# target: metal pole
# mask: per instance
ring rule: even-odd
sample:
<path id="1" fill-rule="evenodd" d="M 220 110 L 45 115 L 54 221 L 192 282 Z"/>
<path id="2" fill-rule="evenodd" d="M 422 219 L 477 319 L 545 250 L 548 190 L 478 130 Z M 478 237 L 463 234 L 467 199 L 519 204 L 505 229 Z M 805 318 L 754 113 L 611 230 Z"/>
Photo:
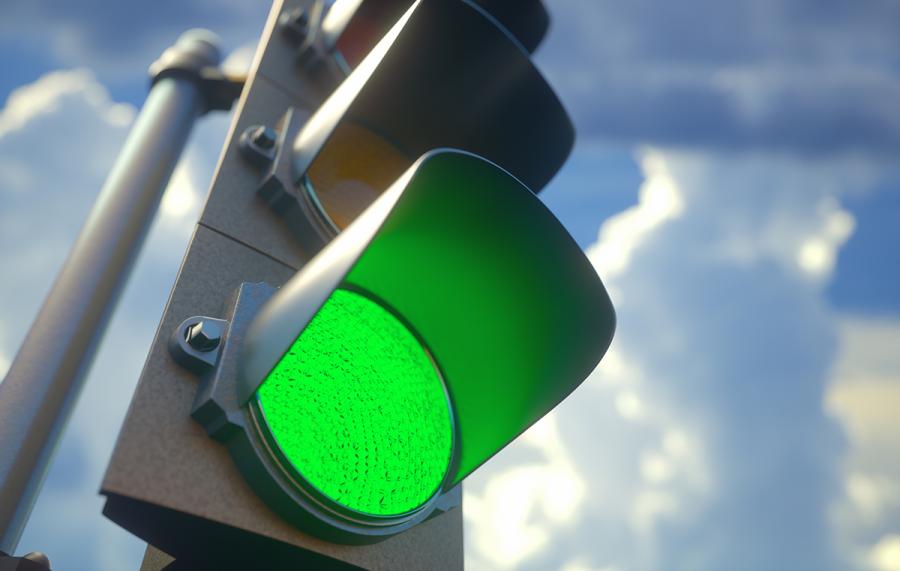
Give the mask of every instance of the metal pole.
<path id="1" fill-rule="evenodd" d="M 84 381 L 99 342 L 196 118 L 212 107 L 205 91 L 210 68 L 219 65 L 220 55 L 215 38 L 209 32 L 193 31 L 184 34 L 152 67 L 154 83 L 121 152 L 104 185 L 88 219 L 0 387 L 0 551 L 13 553 L 40 489 L 52 455 Z"/>

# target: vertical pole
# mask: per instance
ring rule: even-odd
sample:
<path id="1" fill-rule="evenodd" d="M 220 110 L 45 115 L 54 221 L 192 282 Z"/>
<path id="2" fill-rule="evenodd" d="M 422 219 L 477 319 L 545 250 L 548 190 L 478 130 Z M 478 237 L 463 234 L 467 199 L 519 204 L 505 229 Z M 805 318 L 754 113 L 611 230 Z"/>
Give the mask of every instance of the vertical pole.
<path id="1" fill-rule="evenodd" d="M 154 81 L 146 101 L 116 161 L 79 236 L 0 387 L 0 551 L 13 553 L 40 489 L 52 455 L 83 384 L 96 349 L 196 118 L 209 110 L 200 71 L 219 65 L 220 57 L 215 38 L 207 32 L 191 31 L 182 36 L 153 66 Z"/>

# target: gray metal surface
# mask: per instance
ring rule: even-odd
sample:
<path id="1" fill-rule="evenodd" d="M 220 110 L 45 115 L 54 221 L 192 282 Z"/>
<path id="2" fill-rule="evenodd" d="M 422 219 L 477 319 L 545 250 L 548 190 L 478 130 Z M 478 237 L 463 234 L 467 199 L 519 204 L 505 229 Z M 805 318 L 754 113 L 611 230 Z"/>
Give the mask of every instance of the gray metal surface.
<path id="1" fill-rule="evenodd" d="M 321 78 L 323 82 L 313 78 L 309 74 L 303 73 L 302 40 L 286 31 L 277 21 L 268 21 L 264 35 L 266 40 L 264 53 L 258 53 L 254 65 L 256 78 L 263 77 L 302 103 L 299 107 L 315 107 L 320 101 L 333 87 L 333 77 Z M 317 0 L 283 0 L 278 9 L 279 16 L 299 9 L 311 11 Z"/>
<path id="2" fill-rule="evenodd" d="M 187 317 L 199 315 L 222 318 L 232 295 L 242 282 L 265 282 L 278 288 L 316 253 L 302 246 L 293 233 L 256 192 L 266 173 L 241 156 L 240 136 L 250 125 L 274 125 L 290 106 L 303 113 L 319 104 L 315 81 L 298 71 L 296 43 L 288 40 L 278 25 L 280 15 L 311 2 L 302 0 L 276 0 L 264 31 L 248 82 L 239 102 L 210 193 L 159 327 L 100 491 L 107 496 L 105 515 L 193 570 L 217 564 L 214 557 L 224 558 L 227 566 L 236 564 L 237 558 L 275 555 L 290 563 L 276 568 L 344 569 L 463 569 L 462 511 L 457 509 L 432 519 L 400 535 L 374 545 L 357 546 L 337 545 L 302 532 L 269 509 L 242 477 L 225 446 L 207 436 L 190 415 L 199 380 L 195 374 L 177 364 L 169 352 L 169 337 Z M 246 568 L 264 568 L 259 560 Z"/>
<path id="3" fill-rule="evenodd" d="M 88 219 L 0 387 L 0 550 L 13 552 L 39 490 L 56 443 L 77 398 L 97 346 L 173 170 L 196 118 L 207 109 L 198 85 L 188 79 L 176 75 L 160 78 L 154 85 Z M 206 65 L 218 65 L 218 54 L 206 37 L 198 38 L 196 34 L 180 40 L 181 48 L 192 50 Z"/>
<path id="4" fill-rule="evenodd" d="M 289 226 L 272 214 L 271 207 L 257 196 L 256 190 L 262 179 L 263 171 L 252 167 L 242 155 L 239 140 L 245 129 L 253 125 L 274 126 L 288 107 L 295 104 L 296 99 L 265 78 L 258 75 L 253 79 L 250 91 L 245 93 L 246 100 L 239 104 L 238 116 L 229 133 L 227 145 L 214 178 L 214 187 L 209 196 L 200 221 L 204 225 L 214 229 L 271 256 L 297 270 L 315 253 L 304 251 Z"/>

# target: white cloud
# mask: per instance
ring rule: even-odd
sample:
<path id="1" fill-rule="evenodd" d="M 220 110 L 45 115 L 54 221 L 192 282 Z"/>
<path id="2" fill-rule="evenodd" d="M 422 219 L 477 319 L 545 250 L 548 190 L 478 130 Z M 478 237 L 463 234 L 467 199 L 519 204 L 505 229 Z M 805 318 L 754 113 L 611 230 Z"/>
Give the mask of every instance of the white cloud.
<path id="1" fill-rule="evenodd" d="M 870 553 L 870 561 L 874 569 L 878 571 L 900 571 L 900 535 L 895 534 L 891 534 L 883 537 L 872 549 Z"/>
<path id="2" fill-rule="evenodd" d="M 479 531 L 469 540 L 474 542 L 474 553 L 467 552 L 467 567 L 477 569 L 512 568 L 547 548 L 553 532 L 570 526 L 587 492 L 585 482 L 575 469 L 562 447 L 555 418 L 552 414 L 545 417 L 522 436 L 521 445 L 538 452 L 541 462 L 516 466 L 487 481 L 482 492 L 476 485 L 465 488 L 464 513 L 467 524 Z"/>
<path id="3" fill-rule="evenodd" d="M 186 162 L 181 162 L 173 173 L 172 178 L 160 205 L 160 210 L 163 217 L 180 219 L 190 217 L 193 221 L 196 217 L 190 214 L 196 214 L 199 193 L 194 184 L 190 164 Z"/>
<path id="4" fill-rule="evenodd" d="M 900 529 L 900 459 L 896 453 L 900 446 L 900 356 L 897 351 L 900 341 L 900 320 L 845 315 L 841 321 L 841 348 L 826 398 L 826 405 L 830 413 L 843 425 L 849 445 L 840 467 L 843 484 L 843 494 L 835 499 L 831 515 L 840 542 L 854 557 L 859 567 L 880 571 L 900 569 L 900 536 L 885 533 Z"/>
<path id="5" fill-rule="evenodd" d="M 480 511 L 466 522 L 472 560 L 492 561 L 499 533 L 518 533 L 508 541 L 526 546 L 516 555 L 503 555 L 507 566 L 522 569 L 576 568 L 665 569 L 844 569 L 853 556 L 834 540 L 827 516 L 845 488 L 836 476 L 844 453 L 839 426 L 823 408 L 839 342 L 840 320 L 828 309 L 823 290 L 833 274 L 836 254 L 854 230 L 853 218 L 840 206 L 842 196 L 867 189 L 883 167 L 848 155 L 821 160 L 770 153 L 709 153 L 646 148 L 639 153 L 645 177 L 636 206 L 605 222 L 588 253 L 612 293 L 620 324 L 609 359 L 554 415 L 562 457 L 537 463 L 527 443 L 516 443 L 472 478 L 471 495 L 478 498 Z M 512 512 L 484 500 L 507 493 L 520 469 L 515 459 L 533 469 L 567 462 L 585 485 L 585 496 L 564 526 L 535 511 Z M 857 484 L 857 497 L 873 506 L 884 499 L 882 487 Z M 518 507 L 533 505 L 543 492 L 523 486 L 517 492 Z M 808 254 L 812 242 L 819 252 Z"/>
<path id="6" fill-rule="evenodd" d="M 51 116 L 59 113 L 61 108 L 75 101 L 90 108 L 100 121 L 115 124 L 121 123 L 122 113 L 121 106 L 112 105 L 103 89 L 95 83 L 89 71 L 83 69 L 49 73 L 36 82 L 14 90 L 9 96 L 0 116 L 0 137 L 8 136 L 10 132 L 17 130 L 43 116 Z"/>
<path id="7" fill-rule="evenodd" d="M 619 392 L 615 399 L 615 406 L 618 413 L 626 420 L 637 420 L 643 415 L 643 407 L 642 402 L 635 392 L 628 390 L 624 390 Z"/>
<path id="8" fill-rule="evenodd" d="M 599 239 L 588 251 L 601 276 L 611 278 L 626 270 L 631 257 L 643 240 L 651 239 L 654 229 L 666 221 L 676 217 L 682 213 L 684 205 L 679 191 L 666 168 L 662 155 L 652 150 L 646 150 L 642 155 L 640 163 L 646 179 L 639 190 L 639 201 L 638 205 L 612 218 L 602 226 Z"/>
<path id="9" fill-rule="evenodd" d="M 900 505 L 900 483 L 897 479 L 897 473 L 884 476 L 874 476 L 863 473 L 849 473 L 846 477 L 846 493 L 854 511 L 867 525 L 879 525 L 884 523 L 883 518 L 888 511 Z M 882 452 L 891 453 L 886 450 Z"/>
<path id="10" fill-rule="evenodd" d="M 823 219 L 823 223 L 818 233 L 808 238 L 801 244 L 797 258 L 798 266 L 811 277 L 815 279 L 826 280 L 830 278 L 835 266 L 838 248 L 853 234 L 856 222 L 852 215 L 846 211 L 841 209 L 836 199 L 832 197 L 827 197 L 818 204 L 818 210 Z"/>

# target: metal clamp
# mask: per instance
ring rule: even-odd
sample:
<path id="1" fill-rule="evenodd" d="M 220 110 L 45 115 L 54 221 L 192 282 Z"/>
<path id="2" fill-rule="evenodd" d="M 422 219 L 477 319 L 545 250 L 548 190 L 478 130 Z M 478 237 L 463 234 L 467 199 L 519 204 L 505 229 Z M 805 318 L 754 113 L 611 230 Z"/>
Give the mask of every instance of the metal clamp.
<path id="1" fill-rule="evenodd" d="M 241 94 L 246 78 L 228 76 L 218 67 L 221 57 L 216 37 L 205 30 L 191 30 L 180 37 L 176 44 L 167 49 L 163 53 L 150 67 L 151 85 L 167 77 L 177 77 L 187 79 L 197 84 L 206 104 L 206 111 L 218 110 L 225 111 L 230 110 L 234 102 Z"/>
<path id="2" fill-rule="evenodd" d="M 293 167 L 293 141 L 306 123 L 309 113 L 290 106 L 274 127 L 255 125 L 248 127 L 240 137 L 241 156 L 257 169 L 264 171 L 257 190 L 258 195 L 284 220 L 302 248 L 308 252 L 317 252 L 339 233 L 311 192 L 301 184 L 295 182 Z"/>

